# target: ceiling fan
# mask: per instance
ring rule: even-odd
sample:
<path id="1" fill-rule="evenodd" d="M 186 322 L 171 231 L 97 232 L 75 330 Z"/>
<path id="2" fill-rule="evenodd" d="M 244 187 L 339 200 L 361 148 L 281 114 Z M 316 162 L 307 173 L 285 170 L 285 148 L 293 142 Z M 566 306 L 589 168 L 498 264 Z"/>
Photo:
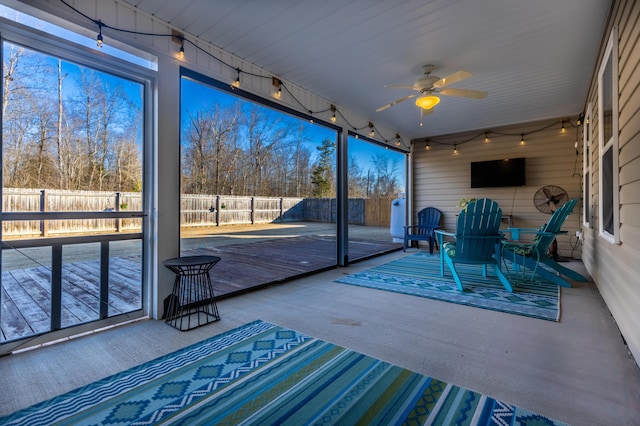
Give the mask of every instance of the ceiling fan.
<path id="1" fill-rule="evenodd" d="M 453 88 L 448 88 L 448 86 L 472 76 L 472 74 L 466 71 L 459 71 L 443 78 L 430 75 L 436 66 L 427 64 L 423 69 L 423 75 L 412 85 L 403 85 L 397 84 L 385 85 L 385 87 L 401 88 L 418 91 L 419 93 L 406 96 L 396 100 L 377 109 L 376 112 L 380 112 L 409 99 L 416 98 L 416 106 L 420 107 L 423 111 L 423 116 L 432 113 L 432 108 L 440 102 L 440 98 L 436 94 L 448 96 L 456 96 L 480 99 L 487 97 L 487 92 L 474 90 Z"/>

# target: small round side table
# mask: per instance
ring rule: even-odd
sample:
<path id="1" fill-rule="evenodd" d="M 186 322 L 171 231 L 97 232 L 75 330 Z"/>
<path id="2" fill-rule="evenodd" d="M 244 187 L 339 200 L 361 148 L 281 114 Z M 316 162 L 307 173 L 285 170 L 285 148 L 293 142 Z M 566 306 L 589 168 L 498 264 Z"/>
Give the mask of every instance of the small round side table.
<path id="1" fill-rule="evenodd" d="M 162 264 L 176 274 L 172 293 L 169 297 L 168 309 L 165 313 L 165 321 L 170 325 L 182 331 L 189 330 L 211 322 L 220 320 L 209 272 L 222 258 L 215 256 L 202 255 L 204 256 L 186 256 L 164 260 Z"/>

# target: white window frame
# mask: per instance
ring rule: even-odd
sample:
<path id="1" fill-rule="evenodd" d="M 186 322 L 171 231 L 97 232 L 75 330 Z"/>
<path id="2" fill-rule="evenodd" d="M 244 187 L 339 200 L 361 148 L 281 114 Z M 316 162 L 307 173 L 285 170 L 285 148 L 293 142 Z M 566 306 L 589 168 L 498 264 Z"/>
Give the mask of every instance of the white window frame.
<path id="1" fill-rule="evenodd" d="M 593 114 L 593 104 L 589 102 L 583 121 L 583 205 L 583 226 L 590 229 L 593 216 L 592 206 L 593 188 L 592 164 L 593 158 L 593 148 L 592 146 L 593 130 L 591 123 Z"/>
<path id="2" fill-rule="evenodd" d="M 612 244 L 620 244 L 619 227 L 620 217 L 619 194 L 619 159 L 618 140 L 619 136 L 618 111 L 618 29 L 614 26 L 611 32 L 600 66 L 598 74 L 598 116 L 599 150 L 599 222 L 599 236 Z M 604 184 L 603 179 L 603 158 L 610 148 L 612 152 L 612 174 L 611 179 L 613 224 L 612 233 L 605 230 L 604 213 L 605 201 L 603 197 Z M 604 140 L 604 104 L 603 100 L 605 84 L 611 84 L 611 110 L 611 136 L 608 140 Z M 609 59 L 611 59 L 611 81 L 605 82 L 603 78 Z"/>

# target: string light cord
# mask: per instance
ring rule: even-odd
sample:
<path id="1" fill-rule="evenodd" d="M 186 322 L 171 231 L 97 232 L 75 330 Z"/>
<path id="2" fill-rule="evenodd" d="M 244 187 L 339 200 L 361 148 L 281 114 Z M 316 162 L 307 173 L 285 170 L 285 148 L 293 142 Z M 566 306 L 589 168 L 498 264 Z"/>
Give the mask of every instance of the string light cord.
<path id="1" fill-rule="evenodd" d="M 214 60 L 230 69 L 238 72 L 238 80 L 241 74 L 258 78 L 269 79 L 273 79 L 273 75 L 266 75 L 245 71 L 231 64 L 216 56 L 193 41 L 181 34 L 177 35 L 174 33 L 171 34 L 146 32 L 131 30 L 115 27 L 105 23 L 99 19 L 94 19 L 79 10 L 70 4 L 65 0 L 60 0 L 60 2 L 84 18 L 90 21 L 98 27 L 100 42 L 102 37 L 102 29 L 108 29 L 114 31 L 130 34 L 157 37 L 176 37 L 181 42 L 181 52 L 184 52 L 184 44 L 186 43 L 203 53 Z M 296 97 L 279 78 L 280 85 L 299 106 L 311 116 L 328 112 L 335 114 L 340 115 L 347 124 L 357 132 L 370 126 L 367 125 L 360 129 L 357 129 L 349 123 L 339 109 L 334 106 L 329 108 L 316 111 L 310 110 Z M 401 138 L 396 138 L 401 141 L 401 145 L 405 147 Z M 388 143 L 391 141 L 386 139 L 383 142 Z"/>
<path id="2" fill-rule="evenodd" d="M 480 138 L 487 139 L 492 135 L 505 136 L 519 136 L 523 139 L 527 136 L 544 131 L 559 124 L 569 124 L 571 127 L 578 128 L 574 123 L 569 120 L 563 120 L 559 121 L 554 121 L 554 122 L 537 129 L 522 133 L 514 133 L 502 132 L 487 130 L 481 132 L 467 139 L 453 143 L 449 142 L 443 142 L 432 139 L 424 140 L 429 144 L 443 145 L 450 147 L 456 147 L 471 142 Z"/>

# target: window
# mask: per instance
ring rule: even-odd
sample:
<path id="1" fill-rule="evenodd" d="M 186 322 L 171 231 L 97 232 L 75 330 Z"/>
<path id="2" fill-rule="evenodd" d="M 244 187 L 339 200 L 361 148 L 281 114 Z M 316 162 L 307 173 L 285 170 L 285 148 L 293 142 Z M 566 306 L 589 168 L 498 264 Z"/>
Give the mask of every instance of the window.
<path id="1" fill-rule="evenodd" d="M 599 235 L 604 239 L 612 243 L 619 243 L 619 222 L 618 147 L 618 71 L 617 28 L 613 27 L 602 61 L 598 75 L 598 104 L 599 136 Z"/>
<path id="2" fill-rule="evenodd" d="M 590 228 L 592 219 L 592 202 L 591 198 L 592 194 L 592 182 L 591 178 L 592 168 L 592 153 L 591 149 L 592 139 L 592 129 L 591 125 L 592 111 L 592 106 L 590 103 L 584 118 L 583 129 L 583 223 L 585 227 Z"/>
<path id="3" fill-rule="evenodd" d="M 146 280 L 146 254 L 150 245 L 147 220 L 149 205 L 145 183 L 149 164 L 145 154 L 150 143 L 150 116 L 145 104 L 151 102 L 151 68 L 128 63 L 126 68 L 87 49 L 65 29 L 0 6 L 0 16 L 11 15 L 19 23 L 33 27 L 27 31 L 14 25 L 11 20 L 0 22 L 0 48 L 3 64 L 3 99 L 1 152 L 2 156 L 0 230 L 3 247 L 0 263 L 0 289 L 2 293 L 0 312 L 0 344 L 54 332 L 44 340 L 74 334 L 95 328 L 97 320 L 109 324 L 142 317 L 150 287 Z M 51 37 L 41 38 L 39 32 L 46 32 Z"/>

